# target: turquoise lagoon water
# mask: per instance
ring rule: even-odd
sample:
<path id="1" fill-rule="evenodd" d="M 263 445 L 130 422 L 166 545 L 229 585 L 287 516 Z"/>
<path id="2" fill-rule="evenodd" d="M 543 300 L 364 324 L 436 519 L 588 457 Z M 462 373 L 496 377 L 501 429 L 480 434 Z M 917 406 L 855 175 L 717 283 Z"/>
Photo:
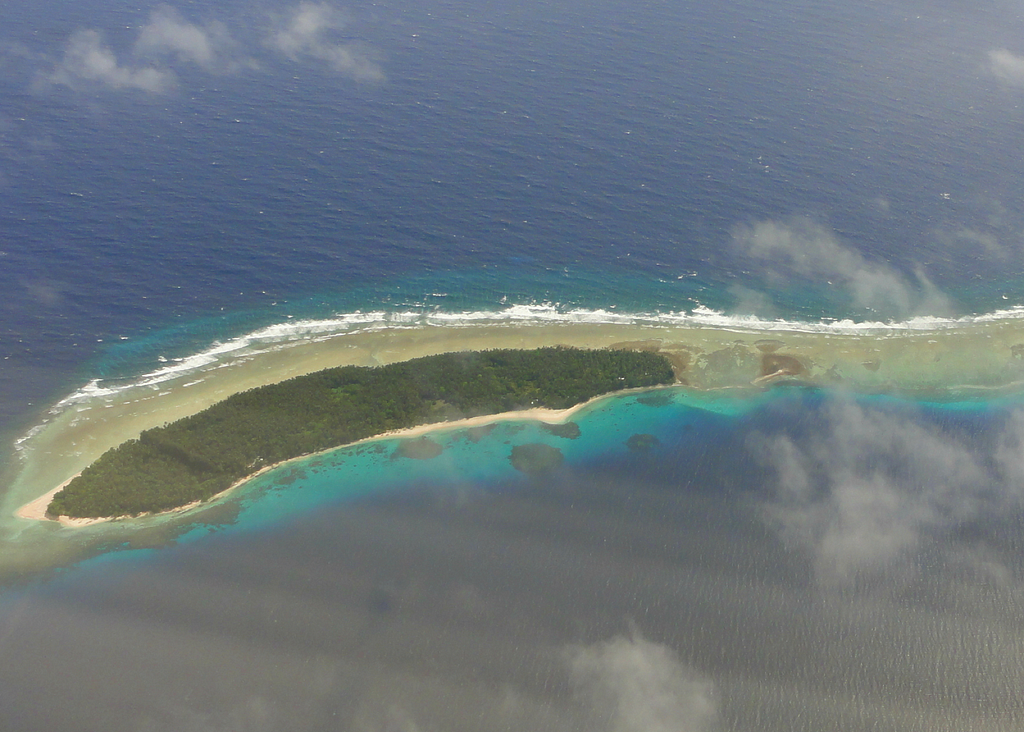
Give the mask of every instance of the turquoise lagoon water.
<path id="1" fill-rule="evenodd" d="M 846 332 L 888 339 L 1022 314 L 1022 274 L 1021 139 L 1020 14 L 1007 4 L 894 2 L 547 3 L 427 2 L 129 4 L 6 2 L 0 20 L 0 423 L 4 486 L 15 485 L 35 429 L 141 382 L 158 391 L 179 377 L 258 356 L 289 342 L 427 323 L 607 322 Z M 788 387 L 724 396 L 674 390 L 605 400 L 577 416 L 579 438 L 560 438 L 531 423 L 502 424 L 475 443 L 443 430 L 434 436 L 446 449 L 434 460 L 393 459 L 393 439 L 346 449 L 283 467 L 193 513 L 73 530 L 6 519 L 2 561 L 14 567 L 0 591 L 0 727 L 6 730 L 500 730 L 679 730 L 888 732 L 1021 729 L 1024 435 L 1018 395 L 909 399 Z M 564 463 L 547 475 L 524 476 L 508 460 L 513 446 L 539 442 L 561 450 Z M 349 53 L 371 64 L 373 83 L 334 63 Z M 166 90 L 142 89 L 145 69 L 165 74 Z M 645 452 L 625 445 L 635 433 L 657 438 Z M 210 58 L 174 38 L 213 42 Z"/>

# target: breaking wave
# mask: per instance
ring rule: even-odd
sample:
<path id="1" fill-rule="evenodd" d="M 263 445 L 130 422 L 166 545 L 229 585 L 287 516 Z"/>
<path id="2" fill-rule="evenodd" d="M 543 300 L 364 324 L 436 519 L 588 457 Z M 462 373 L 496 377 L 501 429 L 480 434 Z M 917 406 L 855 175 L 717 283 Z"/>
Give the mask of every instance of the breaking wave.
<path id="1" fill-rule="evenodd" d="M 626 312 L 613 307 L 600 309 L 566 308 L 556 303 L 545 303 L 453 312 L 438 310 L 371 310 L 337 314 L 333 317 L 310 319 L 292 318 L 227 339 L 215 341 L 205 348 L 183 358 L 160 358 L 160 366 L 135 377 L 124 379 L 93 379 L 50 408 L 50 415 L 56 415 L 75 405 L 117 395 L 125 390 L 142 388 L 159 389 L 162 383 L 225 366 L 265 353 L 305 343 L 327 341 L 353 334 L 387 330 L 437 327 L 454 328 L 487 325 L 619 324 L 624 325 L 705 328 L 749 334 L 790 332 L 861 336 L 893 336 L 946 331 L 1024 320 L 1024 306 L 984 314 L 951 318 L 920 316 L 901 321 L 858 322 L 851 320 L 820 320 L 816 322 L 733 315 L 701 306 L 687 312 Z M 18 440 L 19 445 L 31 437 L 31 433 Z"/>

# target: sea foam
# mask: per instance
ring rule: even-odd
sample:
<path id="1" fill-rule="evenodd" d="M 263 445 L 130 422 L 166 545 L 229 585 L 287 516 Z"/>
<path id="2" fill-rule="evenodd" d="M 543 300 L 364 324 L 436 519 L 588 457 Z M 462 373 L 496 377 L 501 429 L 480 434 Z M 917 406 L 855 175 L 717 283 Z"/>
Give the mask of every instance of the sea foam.
<path id="1" fill-rule="evenodd" d="M 321 342 L 354 334 L 388 330 L 434 327 L 456 328 L 486 325 L 539 325 L 606 324 L 705 329 L 751 334 L 796 333 L 886 337 L 961 329 L 1007 321 L 1024 321 L 1024 306 L 955 318 L 920 316 L 900 321 L 871 321 L 833 320 L 805 321 L 782 319 L 770 320 L 751 315 L 734 315 L 699 305 L 691 311 L 649 312 L 626 312 L 612 307 L 597 309 L 564 307 L 557 303 L 511 305 L 503 308 L 456 311 L 433 309 L 372 310 L 341 313 L 331 317 L 314 319 L 286 319 L 228 339 L 215 341 L 205 348 L 185 357 L 170 359 L 160 357 L 160 367 L 126 379 L 93 379 L 58 402 L 48 412 L 56 416 L 74 405 L 114 400 L 132 389 L 158 389 L 167 382 L 186 376 L 224 367 L 259 355 L 305 343 Z M 29 438 L 30 434 L 17 441 L 19 447 Z"/>

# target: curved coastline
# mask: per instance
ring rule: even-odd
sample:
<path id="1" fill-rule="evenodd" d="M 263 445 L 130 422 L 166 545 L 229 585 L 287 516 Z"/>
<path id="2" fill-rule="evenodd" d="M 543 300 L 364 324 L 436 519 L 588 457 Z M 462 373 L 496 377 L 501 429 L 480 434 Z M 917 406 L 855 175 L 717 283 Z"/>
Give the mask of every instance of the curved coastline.
<path id="1" fill-rule="evenodd" d="M 539 407 L 465 418 L 457 420 L 428 423 L 382 433 L 314 453 L 294 457 L 280 462 L 265 466 L 258 471 L 236 482 L 226 489 L 203 501 L 198 501 L 164 511 L 138 516 L 115 516 L 99 518 L 72 518 L 67 516 L 51 517 L 45 511 L 53 497 L 78 475 L 73 476 L 45 494 L 22 506 L 14 514 L 23 519 L 56 522 L 67 527 L 77 528 L 117 520 L 184 512 L 209 503 L 223 497 L 264 474 L 288 464 L 305 460 L 327 453 L 385 439 L 412 438 L 442 432 L 492 424 L 505 421 L 536 421 L 548 424 L 561 424 L 577 413 L 603 400 L 628 394 L 673 388 L 669 385 L 628 389 L 602 394 L 568 408 L 560 410 Z"/>
<path id="2" fill-rule="evenodd" d="M 41 489 L 65 483 L 109 448 L 147 429 L 192 414 L 239 391 L 338 365 L 380 365 L 444 352 L 562 345 L 586 348 L 630 347 L 658 350 L 673 358 L 693 396 L 724 391 L 760 393 L 775 383 L 791 381 L 872 393 L 890 393 L 917 398 L 1016 393 L 1024 381 L 1024 322 L 1017 311 L 944 322 L 935 329 L 814 327 L 783 324 L 765 330 L 763 322 L 735 319 L 715 326 L 645 321 L 618 314 L 602 323 L 579 318 L 475 323 L 401 324 L 297 338 L 295 331 L 280 329 L 276 342 L 264 332 L 258 351 L 237 350 L 221 360 L 195 357 L 200 365 L 156 378 L 151 373 L 115 388 L 96 383 L 59 403 L 51 420 L 22 439 L 23 469 L 5 496 L 10 516 L 35 517 L 29 507 L 39 501 Z M 433 430 L 455 426 L 454 422 L 411 428 Z"/>

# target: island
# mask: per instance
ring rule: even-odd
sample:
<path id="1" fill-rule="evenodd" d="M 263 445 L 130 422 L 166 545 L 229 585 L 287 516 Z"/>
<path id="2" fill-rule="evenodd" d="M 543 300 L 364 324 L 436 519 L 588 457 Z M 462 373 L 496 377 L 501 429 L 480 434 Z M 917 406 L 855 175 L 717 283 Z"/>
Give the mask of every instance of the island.
<path id="1" fill-rule="evenodd" d="M 531 408 L 566 409 L 612 391 L 674 383 L 673 363 L 664 355 L 645 349 L 586 349 L 556 346 L 528 350 L 506 349 L 438 354 L 377 367 L 345 366 L 330 368 L 235 394 L 191 416 L 150 429 L 102 454 L 54 495 L 46 511 L 47 516 L 92 519 L 159 513 L 207 500 L 273 465 L 397 430 Z"/>

